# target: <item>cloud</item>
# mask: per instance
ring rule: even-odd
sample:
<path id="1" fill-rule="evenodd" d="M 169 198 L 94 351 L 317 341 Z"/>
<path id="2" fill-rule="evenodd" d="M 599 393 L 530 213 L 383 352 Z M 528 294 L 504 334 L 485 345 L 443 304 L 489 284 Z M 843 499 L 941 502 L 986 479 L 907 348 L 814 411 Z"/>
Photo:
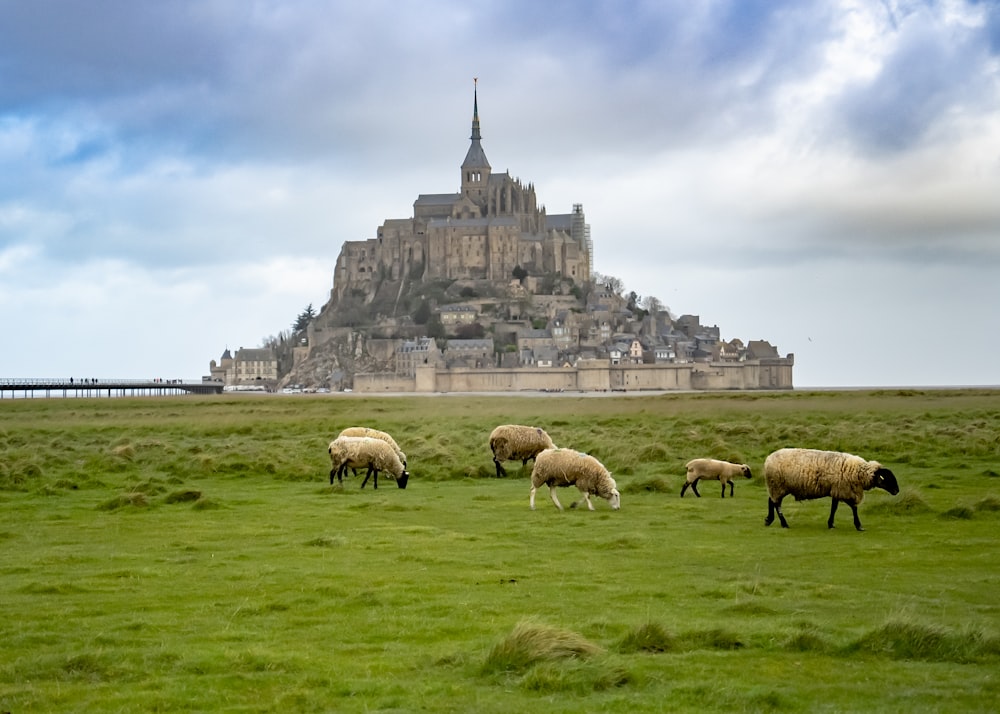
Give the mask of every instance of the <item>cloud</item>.
<path id="1" fill-rule="evenodd" d="M 948 138 L 948 125 L 953 117 L 983 109 L 995 111 L 998 105 L 997 62 L 988 24 L 996 13 L 996 7 L 945 2 L 915 4 L 905 3 L 899 16 L 893 14 L 881 19 L 882 29 L 877 35 L 881 55 L 878 71 L 872 76 L 845 89 L 833 108 L 843 130 L 861 151 L 896 153 L 926 142 Z"/>

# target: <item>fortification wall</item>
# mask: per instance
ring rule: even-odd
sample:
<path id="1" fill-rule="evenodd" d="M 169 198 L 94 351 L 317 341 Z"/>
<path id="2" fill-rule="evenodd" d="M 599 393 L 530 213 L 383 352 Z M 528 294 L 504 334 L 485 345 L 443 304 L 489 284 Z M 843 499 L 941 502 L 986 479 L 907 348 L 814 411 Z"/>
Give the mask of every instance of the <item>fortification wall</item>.
<path id="1" fill-rule="evenodd" d="M 735 364 L 714 363 L 708 364 L 699 363 L 611 366 L 607 360 L 580 361 L 576 367 L 479 369 L 463 368 L 440 369 L 430 365 L 418 367 L 416 378 L 378 374 L 360 374 L 355 376 L 355 390 L 362 392 L 481 392 L 485 393 L 521 391 L 661 391 L 791 389 L 791 364 L 786 360 L 771 360 L 764 375 L 759 362 L 746 362 Z"/>
<path id="2" fill-rule="evenodd" d="M 391 373 L 361 373 L 354 376 L 353 386 L 354 392 L 373 393 L 396 392 L 415 392 L 415 381 L 413 377 L 398 376 Z"/>

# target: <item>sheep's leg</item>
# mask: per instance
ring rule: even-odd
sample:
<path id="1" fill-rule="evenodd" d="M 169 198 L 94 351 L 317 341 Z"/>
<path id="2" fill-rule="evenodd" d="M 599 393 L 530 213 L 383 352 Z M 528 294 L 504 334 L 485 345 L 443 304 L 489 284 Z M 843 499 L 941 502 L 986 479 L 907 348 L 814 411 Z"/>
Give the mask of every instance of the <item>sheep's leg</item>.
<path id="1" fill-rule="evenodd" d="M 689 483 L 685 482 L 682 487 L 680 494 L 680 498 L 681 496 L 683 499 L 684 494 L 689 487 L 690 485 Z"/>
<path id="2" fill-rule="evenodd" d="M 500 461 L 495 458 L 494 457 L 494 461 L 496 469 L 496 474 L 497 478 L 501 478 L 506 477 L 507 473 L 501 464 Z"/>
<path id="3" fill-rule="evenodd" d="M 834 528 L 834 519 L 839 503 L 839 499 L 833 497 L 832 501 L 829 519 L 828 520 L 828 528 Z"/>
<path id="4" fill-rule="evenodd" d="M 563 508 L 557 497 L 556 492 L 556 486 L 550 486 L 550 497 L 552 501 L 559 510 L 563 510 Z"/>
<path id="5" fill-rule="evenodd" d="M 721 496 L 724 500 L 725 496 L 726 484 L 723 480 L 721 483 Z"/>
<path id="6" fill-rule="evenodd" d="M 698 490 L 697 485 L 697 481 L 695 481 L 691 483 L 691 488 L 695 495 L 700 498 L 700 493 Z"/>
<path id="7" fill-rule="evenodd" d="M 373 471 L 371 466 L 369 466 L 367 473 L 364 480 L 363 481 L 360 488 L 364 488 L 367 483 L 369 479 L 372 475 Z"/>
<path id="8" fill-rule="evenodd" d="M 336 469 L 331 469 L 330 474 L 330 485 L 332 485 L 334 481 L 334 478 L 336 473 Z"/>
<path id="9" fill-rule="evenodd" d="M 379 470 L 377 469 L 373 469 L 373 489 L 377 489 L 378 487 L 378 478 Z M 374 467 L 369 467 L 372 468 Z"/>
<path id="10" fill-rule="evenodd" d="M 575 509 L 582 501 L 586 501 L 589 510 L 593 511 L 595 509 L 590 498 L 590 494 L 587 492 L 582 492 L 582 498 L 572 503 L 570 507 L 571 509 Z"/>
<path id="11" fill-rule="evenodd" d="M 768 515 L 765 521 L 765 526 L 769 526 L 773 522 L 775 514 L 777 514 L 782 528 L 789 528 L 788 524 L 781 510 L 781 498 L 776 502 L 769 498 L 768 505 Z"/>
<path id="12" fill-rule="evenodd" d="M 848 502 L 852 509 L 853 513 L 853 518 L 855 527 L 857 531 L 864 531 L 864 528 L 863 528 L 859 518 L 857 506 L 854 502 Z"/>
<path id="13" fill-rule="evenodd" d="M 775 508 L 782 528 L 787 528 L 789 527 L 781 509 L 781 498 L 775 504 Z"/>
<path id="14" fill-rule="evenodd" d="M 730 489 L 730 498 L 734 497 L 734 484 L 731 480 L 729 483 Z M 723 493 L 725 489 L 723 486 Z"/>
<path id="15" fill-rule="evenodd" d="M 535 496 L 537 488 L 533 484 L 530 491 L 529 504 L 531 510 L 535 510 Z"/>

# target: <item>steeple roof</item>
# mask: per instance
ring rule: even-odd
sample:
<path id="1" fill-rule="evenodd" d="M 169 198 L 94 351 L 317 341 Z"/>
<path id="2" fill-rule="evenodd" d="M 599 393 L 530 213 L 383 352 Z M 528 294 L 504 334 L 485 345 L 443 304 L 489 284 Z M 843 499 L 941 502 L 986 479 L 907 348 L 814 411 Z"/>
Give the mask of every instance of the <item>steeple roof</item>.
<path id="1" fill-rule="evenodd" d="M 490 165 L 482 148 L 481 143 L 480 125 L 478 113 L 478 109 L 477 88 L 478 78 L 474 78 L 474 110 L 472 124 L 472 134 L 470 138 L 472 142 L 461 168 L 465 169 L 470 168 L 490 168 Z"/>

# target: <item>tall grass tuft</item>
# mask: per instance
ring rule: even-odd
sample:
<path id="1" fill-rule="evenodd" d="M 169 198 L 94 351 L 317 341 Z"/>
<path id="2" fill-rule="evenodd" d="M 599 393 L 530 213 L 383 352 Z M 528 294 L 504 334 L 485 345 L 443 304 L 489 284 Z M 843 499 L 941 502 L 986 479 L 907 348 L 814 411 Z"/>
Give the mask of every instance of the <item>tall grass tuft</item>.
<path id="1" fill-rule="evenodd" d="M 111 511 L 126 508 L 143 508 L 150 505 L 146 494 L 138 491 L 132 491 L 107 500 L 98 505 L 99 510 Z"/>
<path id="2" fill-rule="evenodd" d="M 978 512 L 993 512 L 1000 511 L 1000 498 L 991 495 L 983 498 L 973 504 L 973 509 Z"/>
<path id="3" fill-rule="evenodd" d="M 743 648 L 745 644 L 739 636 L 729 631 L 719 628 L 689 632 L 682 636 L 681 641 L 692 649 L 703 649 L 734 650 Z"/>
<path id="4" fill-rule="evenodd" d="M 958 505 L 941 513 L 941 517 L 946 519 L 963 520 L 970 520 L 974 518 L 974 511 L 970 506 Z"/>
<path id="5" fill-rule="evenodd" d="M 808 624 L 801 624 L 797 632 L 789 637 L 783 645 L 787 651 L 804 653 L 808 652 L 823 653 L 831 653 L 833 649 L 832 645 L 819 634 L 816 627 Z"/>
<path id="6" fill-rule="evenodd" d="M 638 626 L 629 631 L 619 642 L 618 650 L 623 653 L 650 652 L 657 653 L 673 651 L 677 649 L 676 638 L 661 625 L 652 621 Z"/>
<path id="7" fill-rule="evenodd" d="M 132 444 L 123 444 L 112 448 L 112 455 L 125 461 L 133 461 L 136 455 L 135 450 Z"/>
<path id="8" fill-rule="evenodd" d="M 190 502 L 199 500 L 202 496 L 202 492 L 198 490 L 188 489 L 176 491 L 169 494 L 164 498 L 164 502 L 168 504 Z"/>
<path id="9" fill-rule="evenodd" d="M 872 512 L 877 512 L 898 515 L 915 515 L 930 512 L 931 508 L 916 488 L 903 488 L 895 498 L 887 499 L 881 499 L 871 505 L 868 510 Z"/>
<path id="10" fill-rule="evenodd" d="M 972 629 L 956 633 L 935 626 L 897 621 L 891 621 L 865 635 L 847 647 L 848 652 L 860 651 L 902 660 L 916 660 L 936 662 L 971 662 L 985 655 L 995 655 L 997 648 L 995 641 Z"/>
<path id="11" fill-rule="evenodd" d="M 522 672 L 541 662 L 568 659 L 583 659 L 602 653 L 602 648 L 592 643 L 577 633 L 527 620 L 518 623 L 509 635 L 492 647 L 481 670 L 486 674 L 509 672 L 517 673 Z"/>
<path id="12" fill-rule="evenodd" d="M 573 660 L 569 662 L 545 662 L 533 667 L 526 673 L 521 681 L 521 686 L 526 690 L 538 693 L 567 693 L 584 696 L 596 691 L 602 691 L 625 686 L 633 682 L 635 678 L 631 672 L 622 666 L 601 661 L 585 661 Z"/>
<path id="13" fill-rule="evenodd" d="M 621 492 L 634 494 L 639 493 L 668 493 L 672 491 L 669 483 L 664 477 L 654 477 L 654 478 L 638 481 L 631 481 L 624 485 L 618 486 Z"/>

